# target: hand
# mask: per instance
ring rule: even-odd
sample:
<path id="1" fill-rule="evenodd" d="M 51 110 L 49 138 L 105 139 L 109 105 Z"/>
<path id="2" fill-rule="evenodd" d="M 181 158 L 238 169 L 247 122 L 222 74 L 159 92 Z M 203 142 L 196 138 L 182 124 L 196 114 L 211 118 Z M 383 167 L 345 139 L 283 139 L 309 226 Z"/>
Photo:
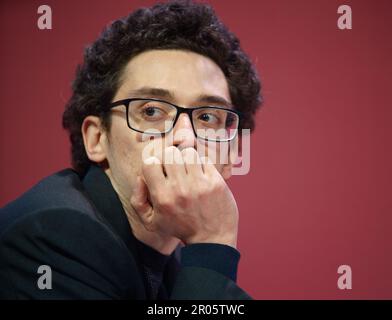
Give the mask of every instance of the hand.
<path id="1" fill-rule="evenodd" d="M 172 145 L 164 150 L 164 159 L 175 159 L 169 163 L 152 156 L 143 163 L 143 177 L 138 177 L 136 190 L 131 198 L 131 204 L 147 230 L 178 238 L 186 244 L 199 243 L 217 243 L 229 245 L 236 248 L 238 225 L 238 209 L 234 198 L 225 181 L 212 163 L 206 158 L 200 158 L 195 148 L 187 148 L 181 151 Z"/>

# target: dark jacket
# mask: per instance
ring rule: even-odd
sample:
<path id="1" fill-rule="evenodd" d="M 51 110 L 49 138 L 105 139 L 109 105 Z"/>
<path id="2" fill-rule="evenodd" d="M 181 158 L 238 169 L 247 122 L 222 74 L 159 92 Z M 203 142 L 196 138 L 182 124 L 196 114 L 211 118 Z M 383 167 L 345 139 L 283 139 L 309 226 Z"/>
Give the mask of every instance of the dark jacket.
<path id="1" fill-rule="evenodd" d="M 235 284 L 239 253 L 235 249 L 225 245 L 195 244 L 179 248 L 168 258 L 163 271 L 162 281 L 159 285 L 158 294 L 152 294 L 153 286 L 145 267 L 144 254 L 149 250 L 159 256 L 158 252 L 143 244 L 134 237 L 121 203 L 106 174 L 98 166 L 92 166 L 84 177 L 80 177 L 76 172 L 70 169 L 64 170 L 46 178 L 20 197 L 0 210 L 0 298 L 5 299 L 193 299 L 250 299 L 248 295 Z M 38 288 L 38 279 L 44 274 L 38 273 L 38 268 L 42 265 L 50 266 L 52 283 L 51 289 Z"/>

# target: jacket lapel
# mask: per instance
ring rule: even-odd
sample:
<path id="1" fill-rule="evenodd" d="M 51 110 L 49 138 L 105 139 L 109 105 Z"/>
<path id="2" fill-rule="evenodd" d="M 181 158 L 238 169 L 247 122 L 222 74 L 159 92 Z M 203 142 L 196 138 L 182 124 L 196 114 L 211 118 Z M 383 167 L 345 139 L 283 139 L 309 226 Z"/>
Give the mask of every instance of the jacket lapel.
<path id="1" fill-rule="evenodd" d="M 82 182 L 87 193 L 96 209 L 97 215 L 105 224 L 109 226 L 114 233 L 123 241 L 134 257 L 138 267 L 140 276 L 142 277 L 142 263 L 140 255 L 138 251 L 137 240 L 134 236 L 131 228 L 120 200 L 111 183 L 110 180 L 101 168 L 92 164 L 84 177 Z M 165 285 L 168 295 L 170 295 L 177 274 L 180 268 L 179 259 L 179 253 L 180 247 L 178 247 L 169 260 L 165 272 L 163 281 Z M 143 278 L 146 287 L 146 280 Z"/>

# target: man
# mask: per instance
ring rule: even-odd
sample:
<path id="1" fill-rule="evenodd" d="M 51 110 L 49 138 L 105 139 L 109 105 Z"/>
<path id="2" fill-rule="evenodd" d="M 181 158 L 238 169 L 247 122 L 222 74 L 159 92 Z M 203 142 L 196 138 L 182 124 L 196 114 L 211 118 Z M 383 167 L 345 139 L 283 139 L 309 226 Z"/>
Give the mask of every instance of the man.
<path id="1" fill-rule="evenodd" d="M 209 6 L 186 1 L 174 1 L 139 10 L 109 26 L 95 43 L 86 50 L 83 63 L 78 69 L 72 96 L 63 115 L 63 125 L 70 133 L 73 169 L 63 170 L 43 180 L 22 196 L 2 209 L 0 215 L 0 297 L 12 299 L 250 299 L 236 284 L 237 267 L 240 255 L 236 248 L 239 215 L 235 199 L 224 181 L 230 177 L 232 165 L 230 161 L 211 163 L 211 155 L 238 138 L 237 129 L 253 128 L 254 114 L 260 103 L 260 83 L 251 62 L 239 46 L 239 41 L 217 18 Z"/>

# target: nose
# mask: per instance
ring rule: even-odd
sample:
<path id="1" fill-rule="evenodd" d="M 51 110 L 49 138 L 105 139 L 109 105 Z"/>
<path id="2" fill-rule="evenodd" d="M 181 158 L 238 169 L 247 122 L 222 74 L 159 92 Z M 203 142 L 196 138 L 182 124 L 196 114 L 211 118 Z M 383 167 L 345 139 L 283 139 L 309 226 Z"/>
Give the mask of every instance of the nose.
<path id="1" fill-rule="evenodd" d="M 196 148 L 196 138 L 193 129 L 192 125 L 191 120 L 187 114 L 181 113 L 172 131 L 173 137 L 173 145 L 181 150 L 190 147 Z"/>

